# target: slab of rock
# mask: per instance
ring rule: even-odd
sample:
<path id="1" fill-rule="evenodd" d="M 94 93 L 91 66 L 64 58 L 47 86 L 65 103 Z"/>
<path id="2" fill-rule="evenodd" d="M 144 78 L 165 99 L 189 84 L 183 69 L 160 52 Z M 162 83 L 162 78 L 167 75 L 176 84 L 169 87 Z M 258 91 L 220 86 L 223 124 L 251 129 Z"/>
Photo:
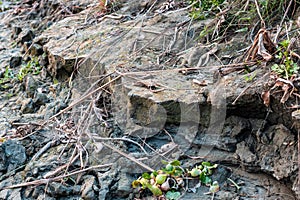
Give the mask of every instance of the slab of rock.
<path id="1" fill-rule="evenodd" d="M 3 145 L 4 150 L 6 159 L 7 171 L 11 171 L 19 167 L 24 164 L 27 158 L 25 150 L 25 147 L 20 144 L 17 141 L 13 140 L 7 140 Z"/>
<path id="2" fill-rule="evenodd" d="M 259 163 L 262 170 L 271 173 L 276 179 L 281 180 L 290 176 L 298 170 L 297 157 L 297 146 L 295 143 L 295 137 L 285 126 L 281 125 L 274 125 L 269 128 L 266 132 L 273 132 L 273 137 L 269 144 L 259 144 L 256 150 L 258 154 Z"/>

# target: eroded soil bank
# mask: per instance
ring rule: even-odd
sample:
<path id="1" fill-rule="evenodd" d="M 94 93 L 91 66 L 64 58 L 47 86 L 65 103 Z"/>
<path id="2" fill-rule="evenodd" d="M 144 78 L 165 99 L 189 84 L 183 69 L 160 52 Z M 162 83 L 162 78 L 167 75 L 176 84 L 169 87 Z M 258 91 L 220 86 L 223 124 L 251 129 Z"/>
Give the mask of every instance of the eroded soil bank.
<path id="1" fill-rule="evenodd" d="M 0 24 L 0 132 L 1 136 L 0 157 L 0 199 L 166 199 L 165 194 L 155 198 L 148 190 L 133 189 L 131 183 L 150 169 L 158 170 L 163 167 L 162 160 L 170 161 L 179 160 L 182 167 L 191 169 L 205 161 L 218 165 L 211 175 L 211 179 L 218 182 L 220 189 L 215 195 L 209 194 L 210 187 L 198 184 L 197 179 L 186 180 L 180 190 L 180 199 L 299 199 L 297 131 L 300 123 L 297 119 L 299 90 L 296 73 L 293 80 L 275 79 L 271 70 L 272 63 L 264 60 L 245 65 L 242 58 L 252 44 L 260 25 L 254 25 L 249 33 L 233 31 L 221 36 L 221 28 L 217 26 L 227 16 L 225 11 L 205 20 L 193 20 L 190 14 L 192 5 L 183 1 L 114 1 L 106 7 L 99 5 L 99 1 L 88 0 L 65 1 L 44 0 L 36 1 L 7 2 L 2 9 Z M 295 38 L 294 51 L 299 56 L 299 33 L 299 13 L 299 9 L 296 5 L 291 16 L 289 38 Z M 199 38 L 208 27 L 215 31 Z M 277 29 L 269 29 L 270 37 L 275 37 Z M 285 32 L 276 36 L 282 40 L 287 36 Z M 290 87 L 284 91 L 284 84 L 293 85 L 293 92 Z M 270 91 L 270 98 L 265 98 L 266 91 Z M 217 35 L 221 38 L 212 41 Z M 247 1 L 251 5 L 255 2 Z M 300 64 L 299 59 L 294 62 Z"/>

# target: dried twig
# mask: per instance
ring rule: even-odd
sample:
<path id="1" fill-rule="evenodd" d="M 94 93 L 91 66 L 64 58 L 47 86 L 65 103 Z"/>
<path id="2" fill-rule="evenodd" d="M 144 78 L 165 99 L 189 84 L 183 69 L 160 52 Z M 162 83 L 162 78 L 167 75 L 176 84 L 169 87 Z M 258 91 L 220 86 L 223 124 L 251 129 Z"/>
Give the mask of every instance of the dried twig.
<path id="1" fill-rule="evenodd" d="M 145 169 L 152 172 L 155 170 L 141 162 L 137 159 L 117 149 L 105 143 L 101 143 L 105 146 L 109 148 L 123 156 L 136 163 Z"/>
<path id="2" fill-rule="evenodd" d="M 263 18 L 262 17 L 261 13 L 260 12 L 259 6 L 257 0 L 255 0 L 255 4 L 256 6 L 257 12 L 261 21 L 261 27 L 265 28 L 266 26 L 265 27 L 265 22 Z"/>
<path id="3" fill-rule="evenodd" d="M 147 155 L 149 155 L 145 149 L 138 143 L 130 139 L 126 138 L 122 137 L 124 138 L 105 138 L 97 136 L 93 136 L 93 140 L 95 141 L 100 140 L 100 141 L 107 140 L 119 140 L 123 141 L 130 142 L 140 147 L 141 150 Z"/>
<path id="4" fill-rule="evenodd" d="M 282 29 L 282 26 L 288 12 L 291 5 L 293 1 L 291 0 L 289 3 L 288 7 L 287 8 L 281 21 L 279 26 L 278 27 L 277 32 L 275 36 L 273 41 L 276 43 L 277 43 L 278 37 Z"/>
<path id="5" fill-rule="evenodd" d="M 33 181 L 17 184 L 5 187 L 2 189 L 11 189 L 23 187 L 30 186 L 46 184 L 52 182 L 62 180 L 64 178 L 88 171 L 99 168 L 111 167 L 114 164 L 112 163 L 108 163 L 110 164 L 106 164 L 93 166 L 80 170 L 67 174 L 59 176 L 52 178 L 46 178 Z"/>
<path id="6" fill-rule="evenodd" d="M 249 61 L 245 62 L 231 64 L 223 65 L 218 65 L 202 67 L 196 67 L 184 68 L 168 69 L 160 70 L 142 71 L 130 72 L 122 73 L 117 71 L 115 72 L 123 76 L 139 74 L 159 73 L 168 72 L 173 72 L 171 71 L 180 72 L 184 72 L 201 70 L 206 69 L 214 69 L 229 68 L 240 67 L 242 66 L 253 65 L 257 63 L 254 61 Z"/>
<path id="7" fill-rule="evenodd" d="M 96 89 L 85 95 L 78 100 L 72 103 L 66 108 L 62 110 L 58 113 L 49 118 L 49 120 L 51 120 L 57 117 L 63 113 L 65 113 L 65 112 L 70 110 L 71 109 L 76 105 L 82 102 L 97 92 L 98 92 L 110 84 L 114 82 L 120 78 L 121 78 L 121 75 L 120 75 L 115 78 L 104 84 Z"/>
<path id="8" fill-rule="evenodd" d="M 53 140 L 49 142 L 44 146 L 32 157 L 31 161 L 34 161 L 38 158 L 45 152 L 53 146 L 58 144 L 57 143 L 60 141 L 58 140 Z"/>

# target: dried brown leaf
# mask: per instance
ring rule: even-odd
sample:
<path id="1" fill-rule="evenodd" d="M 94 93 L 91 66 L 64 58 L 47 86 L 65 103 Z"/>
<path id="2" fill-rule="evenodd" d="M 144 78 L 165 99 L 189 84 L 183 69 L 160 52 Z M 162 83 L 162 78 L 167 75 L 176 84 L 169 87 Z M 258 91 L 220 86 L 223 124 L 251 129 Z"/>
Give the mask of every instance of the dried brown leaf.
<path id="1" fill-rule="evenodd" d="M 276 49 L 276 45 L 274 44 L 270 38 L 268 31 L 263 28 L 259 30 L 254 39 L 253 43 L 247 52 L 247 55 L 245 61 L 250 61 L 255 59 L 258 55 L 262 56 L 265 61 L 268 61 L 272 59 L 273 58 L 272 54 L 275 53 Z"/>
<path id="2" fill-rule="evenodd" d="M 289 88 L 290 90 L 290 85 L 288 84 L 284 84 L 282 87 L 282 88 L 284 92 L 284 93 L 280 101 L 281 103 L 285 103 L 288 99 L 290 97 Z"/>
<path id="3" fill-rule="evenodd" d="M 270 91 L 264 91 L 261 95 L 262 100 L 263 98 L 264 104 L 265 106 L 269 107 L 270 103 Z"/>
<path id="4" fill-rule="evenodd" d="M 268 53 L 264 45 L 264 35 L 266 34 L 262 33 L 260 35 L 259 33 L 258 48 L 257 54 L 262 56 L 265 61 L 268 61 L 272 59 L 272 55 Z"/>

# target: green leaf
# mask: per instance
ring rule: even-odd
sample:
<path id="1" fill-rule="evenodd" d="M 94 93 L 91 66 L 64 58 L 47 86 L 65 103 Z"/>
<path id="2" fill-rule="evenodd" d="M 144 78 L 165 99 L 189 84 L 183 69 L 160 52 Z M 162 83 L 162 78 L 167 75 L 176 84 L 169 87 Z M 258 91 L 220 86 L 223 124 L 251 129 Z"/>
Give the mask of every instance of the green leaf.
<path id="1" fill-rule="evenodd" d="M 166 172 L 172 173 L 175 169 L 173 165 L 169 163 L 168 163 L 165 168 Z"/>
<path id="2" fill-rule="evenodd" d="M 144 189 L 150 185 L 149 180 L 144 178 L 140 178 L 142 179 L 138 180 L 140 184 L 141 184 L 143 189 Z"/>
<path id="3" fill-rule="evenodd" d="M 54 78 L 53 79 L 53 84 L 55 85 L 59 83 L 58 79 Z"/>
<path id="4" fill-rule="evenodd" d="M 146 172 L 142 174 L 142 178 L 149 179 L 151 179 L 151 177 L 149 173 Z"/>
<path id="5" fill-rule="evenodd" d="M 182 169 L 180 168 L 176 168 L 173 174 L 175 176 L 181 176 L 183 173 Z"/>
<path id="6" fill-rule="evenodd" d="M 188 172 L 190 173 L 192 177 L 196 177 L 200 175 L 201 171 L 200 169 L 194 168 L 190 171 Z"/>
<path id="7" fill-rule="evenodd" d="M 209 162 L 202 162 L 201 164 L 204 166 L 209 167 L 213 165 Z"/>
<path id="8" fill-rule="evenodd" d="M 202 172 L 200 175 L 200 180 L 203 184 L 208 185 L 212 182 L 211 178 L 206 175 L 205 172 Z"/>
<path id="9" fill-rule="evenodd" d="M 179 199 L 181 195 L 180 192 L 178 192 L 168 191 L 166 194 L 166 199 L 169 200 L 178 200 Z"/>
<path id="10" fill-rule="evenodd" d="M 162 162 L 162 164 L 166 165 L 170 163 L 164 160 L 160 161 Z"/>
<path id="11" fill-rule="evenodd" d="M 155 177 L 159 174 L 158 173 L 157 171 L 153 171 L 150 175 L 151 178 Z"/>
<path id="12" fill-rule="evenodd" d="M 175 160 L 170 163 L 170 164 L 174 166 L 180 166 L 181 165 L 180 161 L 176 160 Z"/>
<path id="13" fill-rule="evenodd" d="M 207 166 L 208 169 L 214 169 L 218 167 L 218 164 L 215 164 L 211 166 Z"/>
<path id="14" fill-rule="evenodd" d="M 289 46 L 290 42 L 290 40 L 284 40 L 278 43 L 285 48 L 287 48 Z"/>
<path id="15" fill-rule="evenodd" d="M 165 174 L 158 174 L 156 177 L 156 183 L 158 184 L 162 184 L 166 181 L 167 175 Z"/>
<path id="16" fill-rule="evenodd" d="M 157 187 L 159 186 L 149 184 L 148 186 L 147 186 L 149 190 L 153 193 L 153 195 L 157 196 L 161 196 L 162 195 L 162 191 Z"/>

